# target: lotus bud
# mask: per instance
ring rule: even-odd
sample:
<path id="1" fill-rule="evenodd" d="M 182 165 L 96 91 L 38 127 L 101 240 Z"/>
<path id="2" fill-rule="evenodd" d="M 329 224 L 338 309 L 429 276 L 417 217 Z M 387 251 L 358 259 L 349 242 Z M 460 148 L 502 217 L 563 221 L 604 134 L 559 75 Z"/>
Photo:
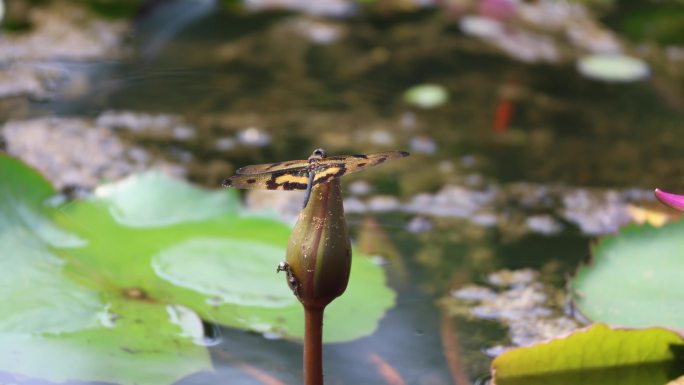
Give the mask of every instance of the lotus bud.
<path id="1" fill-rule="evenodd" d="M 672 208 L 682 211 L 684 211 L 684 195 L 679 195 L 665 192 L 659 189 L 655 189 L 655 195 L 658 200 L 664 204 Z"/>
<path id="2" fill-rule="evenodd" d="M 344 293 L 348 283 L 351 265 L 351 246 L 344 216 L 340 184 L 339 178 L 334 178 L 329 182 L 316 185 L 312 188 L 311 195 L 307 205 L 301 212 L 290 236 L 286 258 L 287 266 L 288 284 L 305 308 L 322 309 L 334 299 Z"/>

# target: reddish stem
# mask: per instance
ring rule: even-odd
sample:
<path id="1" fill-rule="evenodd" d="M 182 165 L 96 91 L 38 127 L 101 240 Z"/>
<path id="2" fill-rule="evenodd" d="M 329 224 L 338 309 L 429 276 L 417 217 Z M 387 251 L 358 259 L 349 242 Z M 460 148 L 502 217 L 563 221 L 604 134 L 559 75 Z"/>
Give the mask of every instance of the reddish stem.
<path id="1" fill-rule="evenodd" d="M 304 385 L 323 385 L 322 352 L 322 339 L 323 319 L 324 307 L 305 307 L 305 327 L 304 350 L 303 360 L 304 362 Z"/>

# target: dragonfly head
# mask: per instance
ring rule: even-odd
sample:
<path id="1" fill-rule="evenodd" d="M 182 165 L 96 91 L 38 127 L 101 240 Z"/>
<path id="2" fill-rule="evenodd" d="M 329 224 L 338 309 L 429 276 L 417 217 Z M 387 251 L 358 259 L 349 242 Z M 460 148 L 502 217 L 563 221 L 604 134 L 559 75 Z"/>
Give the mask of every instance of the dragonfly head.
<path id="1" fill-rule="evenodd" d="M 308 158 L 309 162 L 316 160 L 316 161 L 319 160 L 323 159 L 326 157 L 326 153 L 323 149 L 319 148 L 313 151 L 312 155 Z"/>

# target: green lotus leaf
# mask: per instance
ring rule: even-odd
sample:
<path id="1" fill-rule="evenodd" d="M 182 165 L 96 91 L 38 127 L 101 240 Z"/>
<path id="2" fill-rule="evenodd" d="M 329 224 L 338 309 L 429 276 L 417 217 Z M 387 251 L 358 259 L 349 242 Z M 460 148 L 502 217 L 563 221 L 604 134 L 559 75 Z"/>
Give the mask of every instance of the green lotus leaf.
<path id="1" fill-rule="evenodd" d="M 0 155 L 0 267 L 5 274 L 0 289 L 0 371 L 58 382 L 69 380 L 98 381 L 127 384 L 168 384 L 194 372 L 212 369 L 208 351 L 201 343 L 203 335 L 202 319 L 237 328 L 280 334 L 287 338 L 298 339 L 303 336 L 303 311 L 287 286 L 283 274 L 277 275 L 274 268 L 284 257 L 290 230 L 288 226 L 274 219 L 242 211 L 234 191 L 207 191 L 151 171 L 98 189 L 92 198 L 57 205 L 56 192 L 42 176 L 19 161 Z M 347 341 L 372 333 L 386 309 L 394 304 L 395 293 L 386 286 L 383 269 L 363 257 L 355 257 L 348 292 L 326 311 L 325 341 Z"/>
<path id="2" fill-rule="evenodd" d="M 150 171 L 150 172 L 134 175 L 117 183 L 101 186 L 95 192 L 96 198 L 106 204 L 112 217 L 120 223 L 129 227 L 154 227 L 199 221 L 219 215 L 236 211 L 239 203 L 233 196 L 220 192 L 211 192 L 200 189 L 182 181 L 169 178 L 160 172 Z"/>
<path id="3" fill-rule="evenodd" d="M 593 250 L 593 259 L 590 264 L 581 267 L 570 285 L 573 298 L 578 309 L 584 316 L 592 320 L 623 326 L 636 327 L 661 326 L 684 331 L 684 280 L 681 275 L 684 270 L 684 221 L 657 228 L 648 225 L 640 226 L 629 226 L 623 229 L 616 235 L 602 238 Z"/>
<path id="4" fill-rule="evenodd" d="M 58 252 L 62 248 L 84 247 L 88 241 L 57 225 L 54 220 L 63 214 L 43 204 L 56 193 L 47 181 L 34 171 L 12 158 L 0 155 L 0 226 L 0 269 L 4 274 L 0 287 L 0 353 L 0 370 L 56 382 L 71 380 L 102 381 L 126 384 L 168 384 L 196 371 L 212 369 L 207 349 L 184 335 L 184 326 L 170 319 L 167 305 L 127 299 L 111 285 L 105 284 L 94 275 L 88 276 L 88 286 L 68 278 L 64 273 L 71 262 Z"/>
<path id="5" fill-rule="evenodd" d="M 566 337 L 535 345 L 511 350 L 497 357 L 491 364 L 495 385 L 561 385 L 584 384 L 619 385 L 662 385 L 684 374 L 684 340 L 675 332 L 660 328 L 640 329 L 614 329 L 604 324 L 596 324 L 588 328 L 577 331 Z"/>

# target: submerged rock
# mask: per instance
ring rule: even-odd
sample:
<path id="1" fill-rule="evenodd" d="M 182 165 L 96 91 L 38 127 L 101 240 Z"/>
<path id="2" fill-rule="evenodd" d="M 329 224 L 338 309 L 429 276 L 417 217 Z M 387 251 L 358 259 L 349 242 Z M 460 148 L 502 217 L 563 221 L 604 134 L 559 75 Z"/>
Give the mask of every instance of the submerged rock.
<path id="1" fill-rule="evenodd" d="M 406 224 L 406 231 L 413 233 L 421 233 L 426 232 L 431 230 L 433 226 L 432 221 L 426 218 L 419 216 L 417 216 L 412 219 Z"/>
<path id="2" fill-rule="evenodd" d="M 92 189 L 103 181 L 117 180 L 137 171 L 141 171 L 153 166 L 162 168 L 174 174 L 181 174 L 182 170 L 166 162 L 157 160 L 142 148 L 127 145 L 118 138 L 110 128 L 98 125 L 93 120 L 74 118 L 39 118 L 28 120 L 6 122 L 0 129 L 0 133 L 5 139 L 8 153 L 21 159 L 37 169 L 59 189 L 81 187 Z"/>
<path id="3" fill-rule="evenodd" d="M 99 19 L 85 8 L 79 6 L 73 2 L 61 1 L 56 1 L 48 7 L 33 7 L 29 12 L 29 18 L 34 29 L 25 33 L 0 35 L 0 58 L 1 62 L 20 61 L 40 61 L 63 60 L 85 61 L 113 57 L 120 53 L 119 49 L 124 38 L 129 29 L 128 22 Z"/>
<path id="4" fill-rule="evenodd" d="M 372 192 L 373 188 L 367 181 L 363 180 L 359 180 L 353 182 L 349 184 L 348 188 L 349 192 L 353 195 L 361 196 L 363 195 L 367 195 Z"/>
<path id="5" fill-rule="evenodd" d="M 530 231 L 547 235 L 551 235 L 559 233 L 563 230 L 563 225 L 551 216 L 549 215 L 531 215 L 526 220 L 526 224 Z"/>
<path id="6" fill-rule="evenodd" d="M 0 33 L 0 98 L 19 95 L 27 95 L 38 98 L 49 97 L 56 81 L 67 76 L 69 72 L 63 61 L 90 61 L 120 56 L 123 41 L 130 28 L 129 23 L 122 21 L 104 20 L 96 17 L 84 7 L 74 2 L 66 1 L 54 1 L 47 7 L 32 7 L 28 12 L 28 18 L 34 29 L 21 33 Z"/>
<path id="7" fill-rule="evenodd" d="M 602 25 L 588 7 L 577 2 L 550 0 L 542 0 L 531 2 L 517 2 L 493 1 L 503 13 L 486 11 L 480 7 L 479 14 L 464 15 L 459 22 L 461 30 L 468 35 L 476 37 L 501 50 L 508 56 L 524 62 L 558 62 L 572 60 L 588 52 L 597 53 L 617 53 L 622 50 L 620 42 L 614 33 Z"/>
<path id="8" fill-rule="evenodd" d="M 336 24 L 326 21 L 303 18 L 294 21 L 293 24 L 295 31 L 300 35 L 315 44 L 324 45 L 335 43 L 344 35 L 344 29 L 342 25 Z"/>
<path id="9" fill-rule="evenodd" d="M 400 206 L 399 200 L 395 197 L 387 195 L 379 195 L 373 197 L 368 200 L 367 205 L 367 210 L 375 212 L 389 212 L 398 210 Z"/>
<path id="10" fill-rule="evenodd" d="M 601 235 L 615 232 L 622 226 L 630 222 L 631 218 L 628 209 L 628 201 L 620 194 L 616 191 L 590 191 L 586 189 L 576 189 L 565 193 L 563 197 L 563 205 L 564 203 L 563 215 L 566 219 L 578 225 L 583 233 L 591 235 Z"/>
<path id="11" fill-rule="evenodd" d="M 497 20 L 487 17 L 470 15 L 460 18 L 459 25 L 461 29 L 465 34 L 486 39 L 499 37 L 498 36 L 504 32 L 504 25 Z"/>
<path id="12" fill-rule="evenodd" d="M 487 277 L 487 281 L 491 284 L 498 287 L 509 287 L 530 285 L 533 282 L 538 279 L 538 273 L 531 269 L 508 270 L 507 269 L 491 273 Z"/>
<path id="13" fill-rule="evenodd" d="M 560 58 L 559 50 L 553 40 L 543 35 L 518 28 L 507 27 L 504 23 L 487 17 L 475 16 L 464 16 L 460 22 L 460 28 L 466 34 L 477 37 L 500 49 L 508 55 L 518 60 L 526 62 L 557 62 Z"/>
<path id="14" fill-rule="evenodd" d="M 268 133 L 261 129 L 256 127 L 248 127 L 238 132 L 236 137 L 237 141 L 246 146 L 257 147 L 261 147 L 265 146 L 270 143 L 271 137 Z"/>
<path id="15" fill-rule="evenodd" d="M 151 114 L 127 111 L 106 111 L 98 116 L 95 123 L 100 126 L 116 129 L 121 129 L 130 131 L 134 133 L 138 136 L 151 137 L 159 139 L 165 139 L 188 140 L 195 137 L 195 129 L 186 124 L 180 117 L 172 115 L 162 114 Z"/>
<path id="16" fill-rule="evenodd" d="M 447 186 L 434 195 L 426 194 L 420 194 L 414 197 L 410 202 L 403 206 L 404 212 L 442 217 L 469 218 L 473 217 L 482 208 L 492 203 L 496 194 L 496 190 L 482 191 L 474 190 L 459 186 Z"/>
<path id="17" fill-rule="evenodd" d="M 483 319 L 496 320 L 508 326 L 511 344 L 518 346 L 526 346 L 566 334 L 580 327 L 581 323 L 564 313 L 564 295 L 562 290 L 550 287 L 538 281 L 538 272 L 530 269 L 521 270 L 505 270 L 489 274 L 489 280 L 495 287 L 493 288 L 475 285 L 469 285 L 452 291 L 449 297 L 443 300 L 442 304 L 449 314 L 473 317 Z M 509 348 L 498 346 L 487 350 L 489 354 L 498 355 Z"/>
<path id="18" fill-rule="evenodd" d="M 254 11 L 264 11 L 277 9 L 295 11 L 301 12 L 316 16 L 320 16 L 341 17 L 350 15 L 353 11 L 356 5 L 351 1 L 345 0 L 320 0 L 316 1 L 300 0 L 247 0 L 243 3 L 247 9 Z"/>
<path id="19" fill-rule="evenodd" d="M 482 286 L 473 285 L 469 285 L 453 291 L 449 294 L 454 297 L 460 299 L 471 301 L 477 301 L 492 300 L 497 297 L 497 293 L 493 290 Z"/>
<path id="20" fill-rule="evenodd" d="M 496 227 L 500 232 L 517 237 L 530 232 L 546 235 L 554 235 L 564 230 L 564 220 L 573 223 L 586 235 L 595 236 L 611 233 L 628 223 L 639 220 L 639 216 L 634 214 L 633 204 L 654 200 L 651 192 L 633 188 L 623 190 L 601 189 L 583 189 L 564 186 L 527 183 L 516 183 L 505 185 L 487 183 L 481 178 L 473 179 L 464 175 L 463 185 L 447 185 L 434 194 L 420 193 L 412 197 L 407 203 L 399 204 L 395 202 L 388 203 L 388 197 L 365 197 L 365 200 L 358 196 L 350 204 L 350 212 L 361 213 L 369 211 L 378 212 L 399 211 L 422 218 L 464 219 L 477 226 L 484 227 Z M 417 223 L 407 227 L 411 229 L 421 229 L 425 227 Z"/>
<path id="21" fill-rule="evenodd" d="M 29 95 L 37 99 L 46 99 L 51 95 L 55 85 L 58 81 L 64 79 L 66 75 L 64 68 L 58 65 L 50 64 L 21 64 L 13 63 L 3 67 L 0 66 L 0 98 L 10 97 L 24 95 Z"/>
<path id="22" fill-rule="evenodd" d="M 431 138 L 423 136 L 418 136 L 410 139 L 410 148 L 412 153 L 415 153 L 431 155 L 436 153 L 438 148 L 437 143 Z"/>

